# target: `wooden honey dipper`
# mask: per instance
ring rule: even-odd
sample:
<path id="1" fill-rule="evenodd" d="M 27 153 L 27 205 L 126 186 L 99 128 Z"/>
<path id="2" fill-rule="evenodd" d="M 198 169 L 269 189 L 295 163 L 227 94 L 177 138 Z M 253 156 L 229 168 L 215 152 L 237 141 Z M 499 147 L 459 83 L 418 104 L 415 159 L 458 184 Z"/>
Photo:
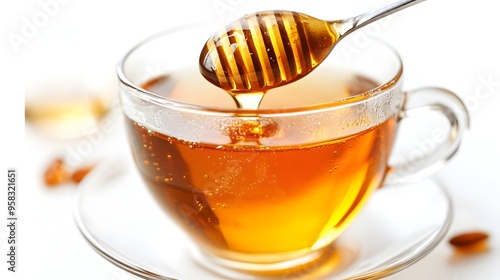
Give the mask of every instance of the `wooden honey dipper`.
<path id="1" fill-rule="evenodd" d="M 206 43 L 200 55 L 199 61 L 201 74 L 211 83 L 232 94 L 263 93 L 271 89 L 291 83 L 307 75 L 321 63 L 329 54 L 339 40 L 356 30 L 377 20 L 425 0 L 402 0 L 389 5 L 383 8 L 344 20 L 325 21 L 301 13 L 289 11 L 266 11 L 246 15 L 230 24 L 226 28 L 215 33 Z"/>

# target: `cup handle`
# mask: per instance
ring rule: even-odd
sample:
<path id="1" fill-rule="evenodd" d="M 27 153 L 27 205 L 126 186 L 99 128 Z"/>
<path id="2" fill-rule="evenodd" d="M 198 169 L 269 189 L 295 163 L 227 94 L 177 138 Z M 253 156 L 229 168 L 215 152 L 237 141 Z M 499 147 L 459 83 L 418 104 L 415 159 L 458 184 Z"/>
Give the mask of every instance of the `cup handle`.
<path id="1" fill-rule="evenodd" d="M 399 116 L 399 120 L 416 117 L 431 113 L 439 113 L 445 117 L 449 123 L 449 130 L 447 135 L 440 135 L 445 140 L 436 145 L 435 149 L 431 152 L 424 153 L 420 151 L 409 155 L 407 160 L 388 167 L 384 182 L 384 186 L 395 184 L 410 183 L 424 178 L 435 172 L 454 156 L 458 149 L 462 139 L 462 135 L 469 126 L 470 122 L 469 114 L 463 101 L 454 93 L 446 89 L 435 87 L 426 87 L 407 92 L 405 94 L 405 100 L 403 108 Z"/>

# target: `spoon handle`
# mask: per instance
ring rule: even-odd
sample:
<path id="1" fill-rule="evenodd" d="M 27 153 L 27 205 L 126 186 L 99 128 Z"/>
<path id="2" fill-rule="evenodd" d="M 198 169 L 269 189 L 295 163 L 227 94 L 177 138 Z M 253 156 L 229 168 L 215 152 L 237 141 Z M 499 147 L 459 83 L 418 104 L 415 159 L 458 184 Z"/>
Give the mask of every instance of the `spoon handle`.
<path id="1" fill-rule="evenodd" d="M 414 5 L 426 0 L 400 0 L 388 5 L 373 11 L 367 12 L 358 16 L 350 18 L 345 20 L 334 22 L 335 27 L 341 37 L 382 18 Z"/>

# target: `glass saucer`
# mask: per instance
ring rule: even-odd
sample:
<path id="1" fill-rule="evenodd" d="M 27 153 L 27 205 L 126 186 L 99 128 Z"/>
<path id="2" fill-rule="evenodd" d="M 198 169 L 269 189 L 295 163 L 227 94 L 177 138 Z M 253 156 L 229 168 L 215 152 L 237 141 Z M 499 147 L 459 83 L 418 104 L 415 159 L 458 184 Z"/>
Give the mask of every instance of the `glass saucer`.
<path id="1" fill-rule="evenodd" d="M 197 254 L 187 237 L 166 216 L 143 185 L 139 176 L 130 158 L 117 158 L 103 163 L 92 171 L 80 185 L 80 191 L 74 211 L 74 216 L 77 226 L 85 239 L 96 252 L 115 265 L 131 274 L 143 279 L 262 279 L 257 276 L 238 273 L 230 270 L 214 269 Z M 334 242 L 330 261 L 326 261 L 320 266 L 291 275 L 280 275 L 278 279 L 379 279 L 393 274 L 415 263 L 429 253 L 443 238 L 449 229 L 452 217 L 452 207 L 450 197 L 439 184 L 431 179 L 417 183 L 385 188 L 376 191 L 360 214 L 342 235 Z"/>

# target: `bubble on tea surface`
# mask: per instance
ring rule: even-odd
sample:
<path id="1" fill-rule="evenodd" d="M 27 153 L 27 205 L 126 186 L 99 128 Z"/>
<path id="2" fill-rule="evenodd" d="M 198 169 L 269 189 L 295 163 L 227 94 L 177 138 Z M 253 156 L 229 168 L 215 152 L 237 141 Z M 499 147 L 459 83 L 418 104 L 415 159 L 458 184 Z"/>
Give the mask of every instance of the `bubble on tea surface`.
<path id="1" fill-rule="evenodd" d="M 279 131 L 279 127 L 277 122 L 271 119 L 253 117 L 243 118 L 238 118 L 221 120 L 218 124 L 218 129 L 221 134 L 229 137 L 232 143 L 236 143 L 241 141 L 252 142 L 258 142 L 259 139 L 272 137 L 276 135 Z"/>

